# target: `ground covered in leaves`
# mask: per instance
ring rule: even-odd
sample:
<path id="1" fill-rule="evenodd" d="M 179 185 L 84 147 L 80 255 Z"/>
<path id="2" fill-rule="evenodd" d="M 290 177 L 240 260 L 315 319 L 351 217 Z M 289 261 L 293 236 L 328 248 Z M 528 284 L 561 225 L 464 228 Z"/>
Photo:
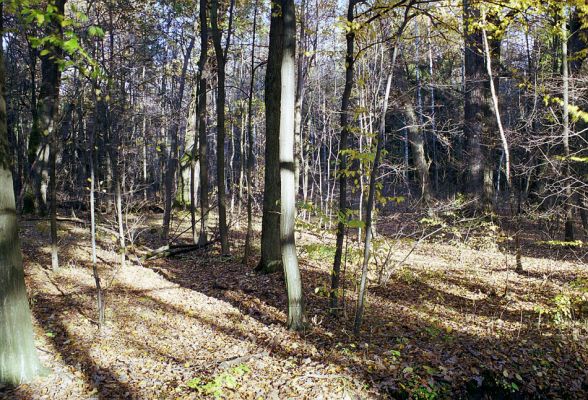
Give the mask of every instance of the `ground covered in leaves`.
<path id="1" fill-rule="evenodd" d="M 99 231 L 99 269 L 106 289 L 107 325 L 97 330 L 95 290 L 92 274 L 88 225 L 60 222 L 61 269 L 51 272 L 47 221 L 22 221 L 21 234 L 27 279 L 39 355 L 51 373 L 27 385 L 0 389 L 0 397 L 12 399 L 151 399 L 240 398 L 244 399 L 465 398 L 587 398 L 588 275 L 582 257 L 540 246 L 524 246 L 524 274 L 514 273 L 514 254 L 497 246 L 472 245 L 470 240 L 457 240 L 440 234 L 417 242 L 419 237 L 377 238 L 365 319 L 361 336 L 351 334 L 360 252 L 358 244 L 348 241 L 344 285 L 345 307 L 336 317 L 328 313 L 329 272 L 334 252 L 333 238 L 316 227 L 300 226 L 306 233 L 297 237 L 306 301 L 309 328 L 303 333 L 289 332 L 285 327 L 286 299 L 282 274 L 260 275 L 254 272 L 254 259 L 246 266 L 241 261 L 243 234 L 236 230 L 232 237 L 234 257 L 220 257 L 216 246 L 168 259 L 142 261 L 138 255 L 142 245 L 156 246 L 158 215 L 148 221 L 154 228 L 139 232 L 126 268 L 119 268 L 115 237 Z"/>

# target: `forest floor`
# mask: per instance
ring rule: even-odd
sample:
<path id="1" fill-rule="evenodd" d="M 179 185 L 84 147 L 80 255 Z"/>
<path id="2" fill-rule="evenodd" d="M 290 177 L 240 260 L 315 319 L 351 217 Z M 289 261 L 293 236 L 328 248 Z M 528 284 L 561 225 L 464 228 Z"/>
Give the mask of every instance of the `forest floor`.
<path id="1" fill-rule="evenodd" d="M 344 312 L 335 317 L 327 312 L 331 262 L 334 252 L 333 237 L 312 224 L 300 228 L 308 233 L 297 236 L 308 320 L 308 330 L 296 334 L 285 329 L 286 300 L 282 273 L 261 275 L 254 272 L 254 259 L 248 266 L 241 263 L 243 232 L 235 229 L 231 237 L 233 257 L 220 257 L 217 246 L 171 258 L 144 262 L 131 253 L 126 268 L 119 268 L 115 238 L 99 230 L 99 268 L 106 294 L 106 325 L 97 330 L 94 280 L 91 272 L 89 226 L 60 222 L 60 270 L 51 271 L 47 221 L 22 221 L 21 238 L 38 350 L 43 364 L 51 369 L 50 375 L 17 387 L 0 389 L 0 397 L 11 399 L 146 399 L 241 398 L 245 399 L 464 398 L 588 398 L 588 324 L 584 318 L 588 309 L 588 270 L 576 251 L 569 259 L 546 245 L 523 245 L 524 274 L 514 273 L 514 254 L 493 244 L 485 245 L 482 236 L 461 241 L 439 234 L 415 244 L 418 237 L 379 238 L 375 244 L 375 259 L 362 333 L 356 337 L 352 332 L 360 249 L 350 240 L 346 267 Z M 160 215 L 154 215 L 144 222 L 153 228 L 137 232 L 136 246 L 156 247 Z M 379 272 L 387 257 L 384 275 L 388 282 L 377 284 Z"/>

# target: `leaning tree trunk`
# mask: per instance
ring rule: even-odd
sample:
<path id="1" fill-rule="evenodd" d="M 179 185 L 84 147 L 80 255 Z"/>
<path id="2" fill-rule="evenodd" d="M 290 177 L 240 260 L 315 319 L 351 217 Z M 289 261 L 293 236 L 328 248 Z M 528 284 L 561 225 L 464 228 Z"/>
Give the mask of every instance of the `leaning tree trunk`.
<path id="1" fill-rule="evenodd" d="M 381 117 L 380 126 L 377 135 L 376 151 L 373 163 L 370 177 L 368 198 L 366 207 L 364 251 L 362 269 L 356 314 L 354 324 L 354 332 L 357 336 L 359 334 L 363 318 L 363 314 L 365 305 L 365 296 L 367 285 L 368 266 L 370 254 L 372 234 L 372 216 L 375 199 L 375 194 L 376 180 L 379 167 L 383 144 L 385 129 L 385 119 L 388 106 L 388 102 L 392 78 L 392 72 L 388 75 Z"/>
<path id="2" fill-rule="evenodd" d="M 282 256 L 288 296 L 288 327 L 292 330 L 302 330 L 304 326 L 304 313 L 302 283 L 298 263 L 295 242 L 295 205 L 296 195 L 295 191 L 294 150 L 294 124 L 295 90 L 296 86 L 295 71 L 296 26 L 294 0 L 282 0 L 281 5 L 282 14 L 281 18 L 273 18 L 273 8 L 271 24 L 281 23 L 283 27 L 282 57 L 274 60 L 279 63 L 281 81 L 279 123 L 279 157 L 281 190 L 280 203 L 280 239 L 282 247 Z M 270 36 L 270 51 L 277 49 L 271 46 L 271 41 L 277 39 Z"/>
<path id="3" fill-rule="evenodd" d="M 4 97 L 5 89 L 5 74 L 3 50 L 0 45 L 0 384 L 16 385 L 29 380 L 38 375 L 41 370 L 34 343 L 30 311 L 26 292 L 22 258 L 19 239 L 15 200 L 11 170 L 10 151 L 8 145 L 6 102 Z M 3 9 L 0 3 L 0 32 L 3 32 Z"/>
<path id="4" fill-rule="evenodd" d="M 217 181 L 218 201 L 219 229 L 221 244 L 221 253 L 227 256 L 230 252 L 228 238 L 227 215 L 225 180 L 225 105 L 226 101 L 225 78 L 225 57 L 221 42 L 221 32 L 218 26 L 218 0 L 211 0 L 211 31 L 217 64 L 217 80 L 218 80 L 216 109 L 217 113 Z"/>
<path id="5" fill-rule="evenodd" d="M 261 257 L 256 270 L 266 273 L 276 272 L 282 264 L 282 256 L 280 240 L 280 168 L 279 151 L 280 113 L 281 101 L 278 95 L 281 90 L 281 71 L 283 27 L 279 1 L 278 3 L 272 3 L 272 17 L 270 27 L 270 40 L 265 82 L 266 128 L 265 169 L 261 243 Z"/>

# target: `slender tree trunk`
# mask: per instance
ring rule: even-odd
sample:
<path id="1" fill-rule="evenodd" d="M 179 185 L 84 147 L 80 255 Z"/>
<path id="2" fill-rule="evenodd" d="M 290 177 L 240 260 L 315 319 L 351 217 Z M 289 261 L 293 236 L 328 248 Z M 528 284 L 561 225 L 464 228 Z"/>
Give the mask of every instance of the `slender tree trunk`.
<path id="1" fill-rule="evenodd" d="M 253 215 L 253 181 L 252 183 L 255 158 L 254 157 L 253 118 L 253 94 L 255 79 L 255 53 L 258 4 L 258 0 L 255 0 L 254 6 L 252 39 L 251 60 L 251 73 L 249 87 L 247 109 L 247 165 L 246 169 L 247 191 L 247 229 L 245 241 L 244 258 L 243 262 L 247 264 L 249 260 L 251 252 L 251 245 L 253 233 L 252 221 Z"/>
<path id="2" fill-rule="evenodd" d="M 362 272 L 358 297 L 357 307 L 354 324 L 354 332 L 357 336 L 360 331 L 363 318 L 365 303 L 365 295 L 367 288 L 367 282 L 368 266 L 370 254 L 372 233 L 372 213 L 375 201 L 375 192 L 376 180 L 379 168 L 385 130 L 385 119 L 388 106 L 388 102 L 392 79 L 392 72 L 389 73 L 387 80 L 386 89 L 382 109 L 380 125 L 377 136 L 376 152 L 370 177 L 368 198 L 366 208 L 364 253 L 362 267 Z"/>
<path id="3" fill-rule="evenodd" d="M 225 188 L 225 107 L 226 100 L 225 81 L 225 58 L 221 40 L 221 32 L 218 26 L 218 0 L 211 0 L 211 31 L 217 64 L 217 78 L 218 80 L 216 109 L 217 113 L 217 179 L 218 203 L 219 226 L 221 245 L 221 253 L 229 256 L 230 252 L 228 238 L 226 195 Z"/>
<path id="4" fill-rule="evenodd" d="M 123 212 L 122 207 L 122 203 L 121 182 L 120 177 L 118 171 L 115 174 L 115 205 L 117 217 L 118 232 L 119 238 L 119 251 L 121 263 L 121 267 L 125 268 L 126 264 L 126 245 L 124 227 Z"/>
<path id="5" fill-rule="evenodd" d="M 339 203 L 338 220 L 336 238 L 336 248 L 332 273 L 331 275 L 330 304 L 331 309 L 336 312 L 338 308 L 341 265 L 346 226 L 348 217 L 347 192 L 347 161 L 348 137 L 351 131 L 350 110 L 350 103 L 351 93 L 354 82 L 354 63 L 355 59 L 354 48 L 355 32 L 352 28 L 346 34 L 345 73 L 345 82 L 341 106 L 340 123 L 341 127 L 340 142 L 338 157 L 339 165 Z M 357 0 L 349 0 L 347 12 L 347 23 L 351 25 L 353 23 L 355 15 L 354 10 Z"/>
<path id="6" fill-rule="evenodd" d="M 97 301 L 98 323 L 100 328 L 104 323 L 104 319 L 105 311 L 103 295 L 99 273 L 97 267 L 96 242 L 95 199 L 95 169 L 94 154 L 95 132 L 96 120 L 94 126 L 91 131 L 89 155 L 90 171 L 90 216 L 91 222 L 90 227 L 91 231 L 92 269 L 96 287 L 97 295 Z"/>
<path id="7" fill-rule="evenodd" d="M 199 185 L 199 165 L 197 162 L 197 97 L 197 89 L 195 88 L 193 92 L 192 100 L 189 107 L 185 140 L 186 149 L 184 154 L 181 175 L 183 197 L 185 201 L 189 201 L 189 205 L 191 221 L 191 230 L 193 243 L 197 245 L 198 239 L 196 224 L 196 206 L 197 192 Z"/>
<path id="8" fill-rule="evenodd" d="M 207 88 L 206 67 L 208 55 L 208 34 L 207 11 L 207 0 L 200 0 L 200 8 L 199 12 L 200 28 L 201 49 L 200 56 L 198 63 L 198 109 L 199 153 L 200 175 L 200 231 L 198 243 L 204 245 L 207 241 L 207 225 L 209 209 L 209 197 L 208 192 L 209 188 L 208 171 L 208 163 L 207 154 L 208 150 L 207 135 Z"/>
<path id="9" fill-rule="evenodd" d="M 433 83 L 434 70 L 433 59 L 433 54 L 431 38 L 430 20 L 427 28 L 428 50 L 429 73 L 430 101 L 431 136 L 433 160 L 433 166 L 434 170 L 433 174 L 434 178 L 433 183 L 433 189 L 436 194 L 438 194 L 439 188 L 439 167 L 437 139 L 436 116 L 435 91 Z"/>
<path id="10" fill-rule="evenodd" d="M 50 224 L 51 246 L 51 251 L 52 269 L 55 270 L 59 268 L 58 247 L 57 218 L 57 214 L 56 177 L 56 160 L 57 142 L 56 134 L 54 129 L 49 139 L 50 141 L 49 150 L 50 162 L 49 166 L 50 172 L 50 185 L 49 189 L 50 193 Z"/>
<path id="11" fill-rule="evenodd" d="M 565 228 L 564 241 L 569 242 L 574 241 L 573 204 L 573 196 L 571 182 L 570 159 L 569 161 L 570 154 L 569 135 L 570 137 L 569 116 L 569 76 L 568 57 L 567 16 L 566 7 L 564 4 L 564 16 L 561 22 L 561 39 L 562 61 L 563 99 L 563 115 L 562 119 L 563 129 L 564 168 L 565 214 Z"/>

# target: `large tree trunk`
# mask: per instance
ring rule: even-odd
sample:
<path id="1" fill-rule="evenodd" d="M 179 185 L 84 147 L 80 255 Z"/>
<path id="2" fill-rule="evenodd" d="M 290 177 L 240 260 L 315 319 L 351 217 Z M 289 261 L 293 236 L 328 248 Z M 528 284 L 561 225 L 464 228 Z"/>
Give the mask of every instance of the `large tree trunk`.
<path id="1" fill-rule="evenodd" d="M 216 58 L 217 64 L 217 79 L 218 83 L 217 92 L 217 102 L 216 106 L 217 116 L 217 144 L 216 148 L 217 152 L 217 181 L 219 229 L 221 244 L 221 253 L 227 256 L 230 252 L 228 238 L 226 195 L 225 184 L 225 111 L 226 96 L 225 85 L 225 56 L 221 41 L 221 32 L 218 26 L 218 0 L 211 0 L 211 31 Z"/>
<path id="2" fill-rule="evenodd" d="M 295 187 L 294 154 L 294 117 L 296 80 L 295 74 L 296 20 L 293 0 L 281 0 L 282 18 L 272 18 L 272 25 L 279 23 L 283 24 L 283 30 L 282 55 L 281 59 L 272 59 L 279 64 L 281 79 L 279 123 L 279 157 L 281 190 L 280 205 L 280 239 L 282 247 L 282 259 L 286 281 L 288 300 L 288 327 L 292 330 L 302 330 L 304 326 L 304 307 L 302 285 L 298 263 L 295 242 L 295 217 L 296 209 L 295 204 L 296 198 Z M 271 42 L 277 38 L 270 36 L 270 52 L 277 49 L 271 46 Z"/>
<path id="3" fill-rule="evenodd" d="M 350 120 L 350 104 L 351 92 L 353 87 L 354 71 L 354 50 L 355 30 L 349 30 L 346 34 L 345 75 L 345 82 L 341 105 L 340 123 L 341 127 L 340 142 L 338 155 L 339 167 L 339 203 L 338 220 L 336 238 L 336 249 L 331 277 L 330 302 L 330 306 L 333 311 L 337 311 L 339 293 L 341 265 L 347 217 L 347 177 L 346 173 L 347 167 L 347 156 L 346 152 L 348 145 L 348 137 L 351 131 Z M 357 3 L 357 0 L 349 0 L 347 15 L 347 23 L 352 25 L 354 18 L 354 8 Z"/>
<path id="4" fill-rule="evenodd" d="M 18 232 L 16 209 L 12 177 L 10 169 L 11 162 L 8 141 L 6 103 L 4 96 L 5 90 L 5 74 L 3 50 L 0 45 L 0 202 L 0 384 L 16 385 L 30 380 L 41 372 L 41 366 L 36 353 L 29 307 L 25 285 L 22 258 Z M 0 32 L 3 32 L 3 5 L 0 3 Z"/>
<path id="5" fill-rule="evenodd" d="M 282 265 L 282 256 L 280 240 L 280 176 L 279 143 L 281 98 L 277 95 L 281 90 L 281 64 L 283 49 L 283 27 L 280 2 L 272 3 L 272 14 L 270 29 L 270 40 L 265 82 L 266 126 L 265 169 L 261 244 L 261 258 L 256 269 L 265 273 L 276 272 Z"/>

